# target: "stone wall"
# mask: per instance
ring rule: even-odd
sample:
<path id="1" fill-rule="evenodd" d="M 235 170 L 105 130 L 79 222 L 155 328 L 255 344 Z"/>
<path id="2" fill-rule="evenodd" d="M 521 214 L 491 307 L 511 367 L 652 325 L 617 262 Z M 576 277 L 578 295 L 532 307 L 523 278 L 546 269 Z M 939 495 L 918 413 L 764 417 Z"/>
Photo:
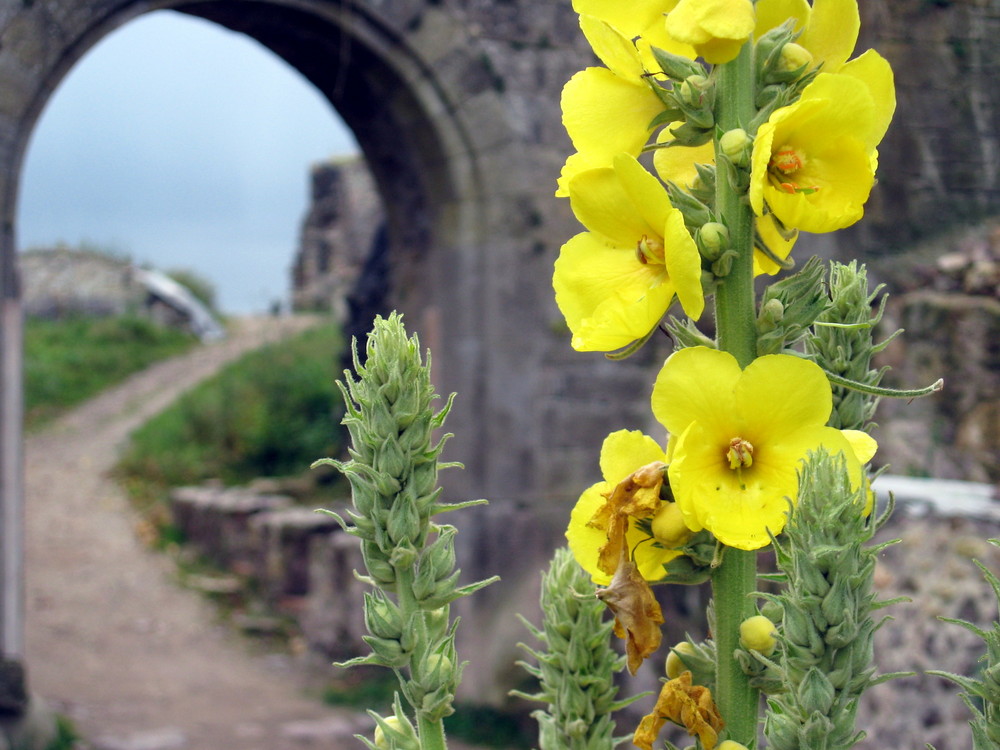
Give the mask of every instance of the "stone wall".
<path id="1" fill-rule="evenodd" d="M 330 311 L 341 324 L 347 322 L 348 312 L 347 297 L 353 290 L 367 259 L 372 255 L 376 233 L 386 220 L 378 194 L 363 158 L 359 156 L 314 165 L 310 172 L 311 198 L 307 213 L 303 220 L 292 272 L 292 308 L 297 311 Z"/>
<path id="2" fill-rule="evenodd" d="M 23 302 L 25 315 L 52 317 L 68 313 L 79 313 L 105 315 L 121 314 L 139 307 L 144 301 L 145 291 L 134 282 L 130 264 L 105 255 L 66 248 L 32 250 L 19 255 L 23 282 Z"/>

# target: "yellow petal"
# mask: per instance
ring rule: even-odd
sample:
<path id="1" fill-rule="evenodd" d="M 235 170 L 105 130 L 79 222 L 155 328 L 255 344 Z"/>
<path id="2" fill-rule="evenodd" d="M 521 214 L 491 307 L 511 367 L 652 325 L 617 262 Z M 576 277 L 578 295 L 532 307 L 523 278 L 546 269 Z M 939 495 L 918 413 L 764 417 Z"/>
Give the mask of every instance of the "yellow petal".
<path id="1" fill-rule="evenodd" d="M 598 58 L 616 75 L 624 79 L 641 83 L 643 71 L 638 52 L 632 42 L 607 23 L 593 16 L 581 15 L 579 20 L 581 29 Z"/>
<path id="2" fill-rule="evenodd" d="M 846 63 L 839 71 L 840 75 L 850 76 L 862 81 L 868 88 L 872 98 L 874 107 L 873 119 L 870 127 L 865 130 L 867 137 L 866 143 L 872 151 L 880 143 L 888 128 L 896 107 L 896 99 L 893 72 L 888 62 L 874 50 L 868 50 L 860 56 Z"/>
<path id="3" fill-rule="evenodd" d="M 860 19 L 857 0 L 814 0 L 810 20 L 798 43 L 812 53 L 815 61 L 824 63 L 822 70 L 829 73 L 836 73 L 854 51 L 860 27 Z"/>
<path id="4" fill-rule="evenodd" d="M 775 147 L 774 142 L 776 127 L 776 122 L 773 115 L 769 120 L 760 126 L 754 140 L 751 158 L 751 179 L 748 194 L 753 211 L 758 216 L 764 216 L 764 191 L 769 185 L 768 167 Z"/>
<path id="5" fill-rule="evenodd" d="M 635 82 L 622 78 L 605 68 L 588 68 L 575 74 L 564 86 L 561 98 L 564 126 L 577 151 L 605 155 L 608 162 L 619 153 L 638 154 L 649 138 L 651 131 L 649 124 L 663 109 L 663 104 L 644 81 Z"/>
<path id="6" fill-rule="evenodd" d="M 689 347 L 672 354 L 661 369 L 654 384 L 652 396 L 652 409 L 655 417 L 673 436 L 682 434 L 691 422 L 698 420 L 710 430 L 725 430 L 736 408 L 734 390 L 741 376 L 741 370 L 735 358 L 729 353 L 704 347 Z"/>
<path id="7" fill-rule="evenodd" d="M 704 145 L 696 147 L 673 146 L 658 149 L 654 152 L 653 159 L 654 167 L 661 180 L 673 182 L 684 187 L 690 187 L 697 177 L 696 164 L 714 164 L 714 144 L 710 141 Z M 670 129 L 681 123 L 672 123 L 662 129 L 657 136 L 657 143 L 670 143 L 675 139 Z"/>
<path id="8" fill-rule="evenodd" d="M 673 210 L 667 193 L 663 185 L 632 156 L 627 154 L 620 154 L 614 158 L 614 169 L 622 187 L 634 207 L 650 229 L 652 234 L 658 237 L 663 236 L 663 228 Z"/>
<path id="9" fill-rule="evenodd" d="M 864 432 L 856 430 L 840 430 L 850 445 L 853 452 L 860 463 L 867 464 L 874 456 L 877 451 L 878 444 L 871 436 Z"/>
<path id="10" fill-rule="evenodd" d="M 762 217 L 758 217 L 755 222 L 755 227 L 762 240 L 774 255 L 783 260 L 787 259 L 797 239 L 797 232 L 790 239 L 786 239 L 779 231 L 772 213 Z M 755 276 L 763 274 L 773 275 L 779 273 L 783 268 L 760 251 L 755 249 L 753 259 Z"/>
<path id="11" fill-rule="evenodd" d="M 667 31 L 675 40 L 692 46 L 709 63 L 718 64 L 727 62 L 735 58 L 743 44 L 747 41 L 755 26 L 753 3 L 749 0 L 681 0 L 667 18 Z"/>
<path id="12" fill-rule="evenodd" d="M 785 108 L 791 111 L 787 118 L 779 117 L 779 134 L 783 128 L 792 127 L 801 132 L 804 138 L 811 140 L 849 135 L 859 138 L 863 142 L 867 143 L 876 129 L 876 117 L 872 91 L 866 81 L 853 76 L 820 73 L 803 91 L 800 100 L 803 106 Z M 885 74 L 874 58 L 864 69 L 882 70 L 872 75 Z M 820 132 L 809 133 L 811 127 L 822 128 Z M 808 107 L 808 103 L 817 103 L 824 106 Z M 891 77 L 891 69 L 887 72 Z"/>
<path id="13" fill-rule="evenodd" d="M 569 181 L 569 190 L 571 207 L 578 220 L 590 231 L 598 233 L 609 240 L 622 246 L 634 249 L 640 239 L 644 236 L 660 238 L 662 230 L 662 220 L 648 223 L 634 204 L 631 195 L 614 169 L 602 168 L 579 173 Z M 656 186 L 662 193 L 669 209 L 669 202 L 661 186 L 657 184 Z"/>
<path id="14" fill-rule="evenodd" d="M 735 390 L 735 396 L 743 421 L 754 428 L 753 436 L 744 436 L 752 441 L 775 442 L 805 426 L 819 427 L 825 425 L 832 410 L 832 392 L 828 379 L 820 367 L 813 362 L 793 355 L 776 354 L 757 358 L 744 370 Z"/>
<path id="15" fill-rule="evenodd" d="M 570 549 L 578 563 L 591 575 L 593 581 L 599 585 L 606 585 L 611 581 L 611 576 L 601 571 L 597 564 L 600 549 L 607 541 L 607 535 L 601 530 L 587 525 L 605 501 L 603 493 L 610 491 L 611 487 L 608 482 L 600 482 L 593 485 L 583 492 L 572 511 L 566 536 Z"/>
<path id="16" fill-rule="evenodd" d="M 679 210 L 672 209 L 663 228 L 664 246 L 664 261 L 672 287 L 680 302 L 685 313 L 693 320 L 698 320 L 703 312 L 705 304 L 703 287 L 701 280 L 701 260 L 696 244 L 687 230 L 683 216 Z"/>
<path id="17" fill-rule="evenodd" d="M 811 9 L 807 0 L 757 0 L 755 5 L 756 23 L 754 34 L 756 39 L 770 30 L 780 26 L 790 19 L 795 19 L 794 31 L 798 31 L 805 27 L 809 20 Z"/>
<path id="18" fill-rule="evenodd" d="M 579 14 L 591 15 L 604 21 L 616 28 L 626 37 L 632 38 L 642 33 L 659 22 L 661 26 L 665 17 L 677 4 L 678 0 L 630 0 L 626 3 L 619 0 L 573 0 L 573 9 Z"/>
<path id="19" fill-rule="evenodd" d="M 601 474 L 608 483 L 617 484 L 641 466 L 658 461 L 664 461 L 664 450 L 654 439 L 638 431 L 619 430 L 607 436 L 602 445 L 600 459 Z"/>
<path id="20" fill-rule="evenodd" d="M 582 153 L 576 152 L 568 157 L 561 171 L 560 176 L 557 181 L 556 197 L 569 197 L 568 185 L 570 180 L 579 173 L 592 169 L 611 166 L 611 159 L 609 155 L 591 152 Z"/>

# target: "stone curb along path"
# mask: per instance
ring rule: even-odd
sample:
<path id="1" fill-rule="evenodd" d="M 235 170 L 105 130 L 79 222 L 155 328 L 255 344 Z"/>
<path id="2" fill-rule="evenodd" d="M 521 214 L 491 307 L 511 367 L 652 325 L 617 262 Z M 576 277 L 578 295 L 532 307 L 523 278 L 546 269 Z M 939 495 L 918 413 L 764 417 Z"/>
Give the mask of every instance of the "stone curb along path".
<path id="1" fill-rule="evenodd" d="M 29 688 L 57 711 L 68 716 L 93 750 L 287 750 L 360 747 L 353 733 L 369 730 L 370 721 L 361 714 L 329 708 L 304 696 L 294 672 L 273 659 L 252 655 L 231 631 L 219 624 L 212 606 L 195 593 L 176 586 L 171 560 L 145 549 L 134 532 L 135 517 L 122 491 L 107 477 L 128 434 L 188 389 L 243 353 L 317 323 L 315 317 L 243 320 L 229 338 L 154 366 L 88 402 L 26 440 L 26 642 Z"/>

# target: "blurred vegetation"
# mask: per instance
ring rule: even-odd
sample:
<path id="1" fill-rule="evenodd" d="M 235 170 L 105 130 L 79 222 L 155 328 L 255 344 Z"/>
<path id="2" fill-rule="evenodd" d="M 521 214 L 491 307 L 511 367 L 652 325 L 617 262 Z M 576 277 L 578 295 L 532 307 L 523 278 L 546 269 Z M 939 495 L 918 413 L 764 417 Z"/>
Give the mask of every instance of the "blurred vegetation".
<path id="1" fill-rule="evenodd" d="M 75 405 L 157 361 L 181 353 L 198 343 L 193 335 L 159 325 L 146 318 L 135 315 L 100 317 L 78 315 L 51 320 L 30 318 L 25 322 L 24 337 L 25 420 L 29 429 L 40 425 Z"/>
<path id="2" fill-rule="evenodd" d="M 530 747 L 537 742 L 537 724 L 527 713 L 505 711 L 494 707 L 464 703 L 455 705 L 456 712 L 443 720 L 448 738 L 459 740 L 468 745 L 496 748 L 521 748 Z M 377 710 L 391 706 L 394 694 L 399 688 L 399 683 L 394 674 L 382 668 L 361 665 L 344 670 L 338 669 L 323 690 L 322 699 L 326 704 L 361 709 L 373 708 Z"/>
<path id="3" fill-rule="evenodd" d="M 273 344 L 242 357 L 180 398 L 176 403 L 135 432 L 116 472 L 130 484 L 138 482 L 160 489 L 217 479 L 227 485 L 243 484 L 259 477 L 301 474 L 318 458 L 337 455 L 340 449 L 339 421 L 343 403 L 334 381 L 343 341 L 339 332 L 332 326 L 316 327 L 286 341 Z"/>
<path id="4" fill-rule="evenodd" d="M 193 296 L 205 306 L 211 313 L 217 313 L 216 300 L 216 289 L 213 282 L 191 269 L 185 268 L 177 268 L 164 271 L 166 275 L 189 290 Z"/>

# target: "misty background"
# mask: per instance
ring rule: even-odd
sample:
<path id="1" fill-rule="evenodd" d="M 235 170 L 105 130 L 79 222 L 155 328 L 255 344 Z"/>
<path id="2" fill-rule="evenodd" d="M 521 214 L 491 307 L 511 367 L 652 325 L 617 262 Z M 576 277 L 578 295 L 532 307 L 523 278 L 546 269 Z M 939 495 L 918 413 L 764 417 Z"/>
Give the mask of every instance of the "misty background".
<path id="1" fill-rule="evenodd" d="M 262 312 L 275 300 L 288 300 L 291 266 L 308 197 L 310 164 L 359 151 L 352 134 L 326 100 L 295 70 L 254 40 L 203 20 L 159 10 L 132 21 L 100 42 L 71 70 L 48 103 L 32 135 L 22 179 L 18 219 L 18 243 L 21 250 L 60 244 L 108 249 L 160 269 L 189 268 L 216 284 L 218 308 L 230 313 Z"/>

